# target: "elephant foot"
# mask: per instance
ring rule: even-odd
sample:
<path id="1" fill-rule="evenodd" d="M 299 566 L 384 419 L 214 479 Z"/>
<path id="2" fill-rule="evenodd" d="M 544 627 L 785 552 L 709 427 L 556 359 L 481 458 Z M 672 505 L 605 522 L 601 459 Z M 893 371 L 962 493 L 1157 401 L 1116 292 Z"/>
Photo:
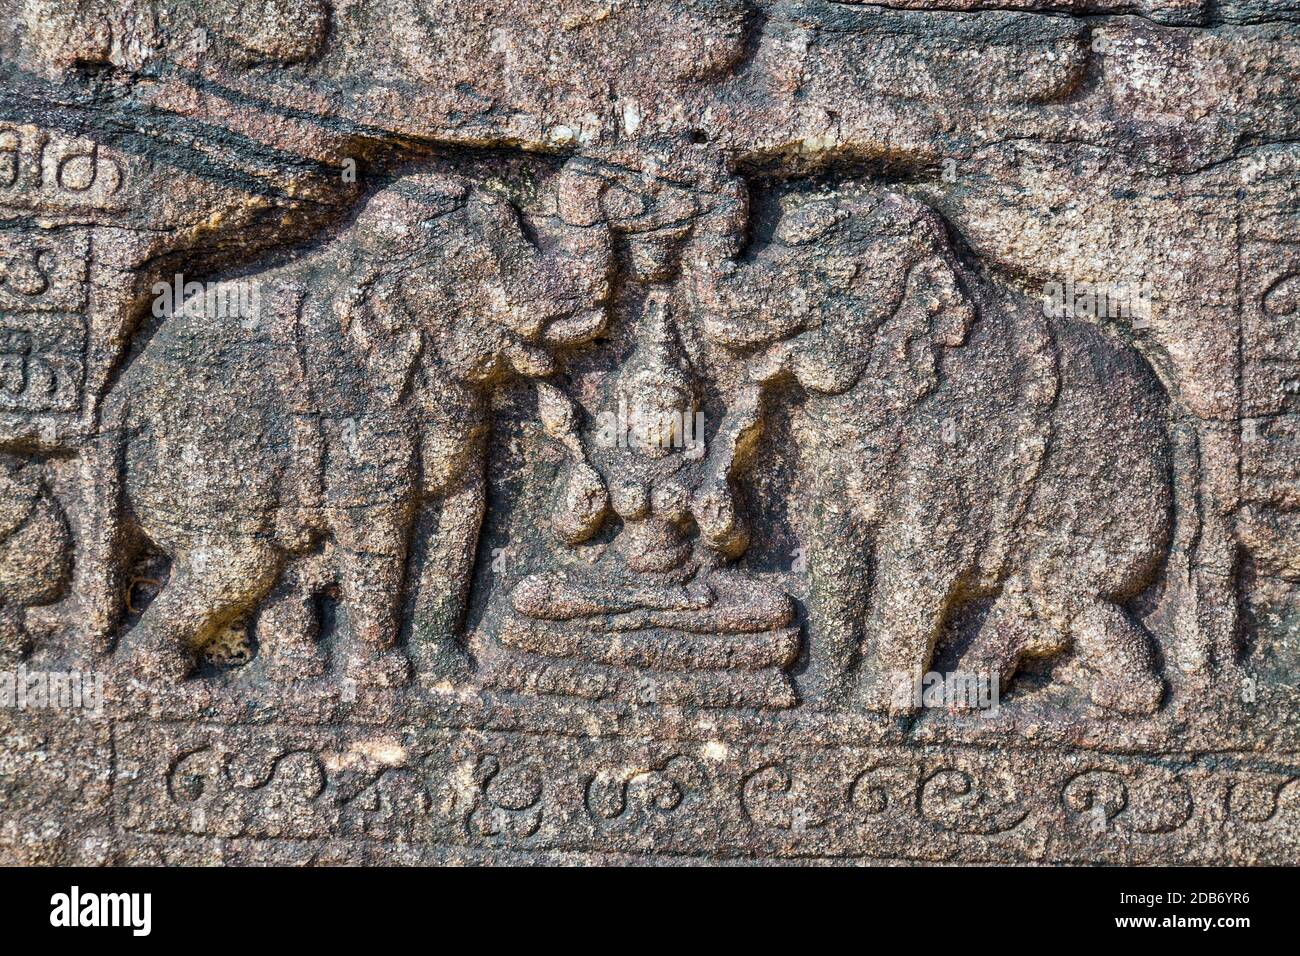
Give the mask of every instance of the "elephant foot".
<path id="1" fill-rule="evenodd" d="M 975 694 L 958 694 L 953 706 L 963 710 L 987 710 L 990 701 L 997 701 L 1011 684 L 1021 659 L 1018 647 L 999 644 L 986 644 L 973 649 L 961 658 L 959 669 L 964 679 L 973 686 Z"/>
<path id="2" fill-rule="evenodd" d="M 1094 675 L 1089 688 L 1090 699 L 1098 706 L 1130 716 L 1150 716 L 1158 710 L 1165 694 L 1165 685 L 1162 679 L 1150 673 L 1133 673 L 1114 675 Z"/>
<path id="3" fill-rule="evenodd" d="M 1118 605 L 1098 599 L 1084 607 L 1074 621 L 1075 644 L 1086 673 L 1090 678 L 1089 693 L 1093 702 L 1102 707 L 1132 716 L 1146 716 L 1157 712 L 1164 697 L 1165 684 L 1157 674 L 1149 636 Z"/>
<path id="4" fill-rule="evenodd" d="M 342 671 L 344 679 L 354 681 L 357 685 L 382 688 L 406 686 L 410 681 L 412 674 L 411 664 L 406 654 L 400 648 L 381 651 L 370 648 L 355 648 L 345 653 Z"/>
<path id="5" fill-rule="evenodd" d="M 910 674 L 901 674 L 896 678 L 892 675 L 878 675 L 865 679 L 858 684 L 854 691 L 851 703 L 853 708 L 896 717 L 914 715 L 918 710 Z"/>
<path id="6" fill-rule="evenodd" d="M 468 653 L 452 638 L 444 638 L 435 643 L 417 644 L 413 643 L 412 650 L 413 663 L 421 684 L 427 686 L 433 686 L 449 684 L 456 686 L 469 682 L 473 675 L 473 664 Z"/>
<path id="7" fill-rule="evenodd" d="M 266 656 L 265 662 L 266 674 L 269 679 L 278 683 L 287 683 L 318 678 L 325 674 L 327 667 L 327 661 L 325 655 L 319 647 L 313 644 L 301 646 L 275 646 Z"/>
<path id="8" fill-rule="evenodd" d="M 139 626 L 126 638 L 126 646 L 119 660 L 120 667 L 127 675 L 148 683 L 177 684 L 185 680 L 197 666 L 197 657 L 193 652 L 174 641 L 169 641 Z"/>

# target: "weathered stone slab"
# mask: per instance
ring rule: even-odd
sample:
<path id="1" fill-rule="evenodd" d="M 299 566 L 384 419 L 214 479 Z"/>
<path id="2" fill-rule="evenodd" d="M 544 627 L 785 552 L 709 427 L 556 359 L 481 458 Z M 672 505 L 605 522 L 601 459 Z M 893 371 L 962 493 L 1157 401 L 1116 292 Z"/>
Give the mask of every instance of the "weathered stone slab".
<path id="1" fill-rule="evenodd" d="M 1300 194 L 1300 6 L 1290 0 L 997 1 L 637 0 L 106 4 L 91 0 L 0 0 L 0 792 L 0 860 L 22 863 L 427 863 L 784 861 L 1294 864 L 1300 842 Z"/>

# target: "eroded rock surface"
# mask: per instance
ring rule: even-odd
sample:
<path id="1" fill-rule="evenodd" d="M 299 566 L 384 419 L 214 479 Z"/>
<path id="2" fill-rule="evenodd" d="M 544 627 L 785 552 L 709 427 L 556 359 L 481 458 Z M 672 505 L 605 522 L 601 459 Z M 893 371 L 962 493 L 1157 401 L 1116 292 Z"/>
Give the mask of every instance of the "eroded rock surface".
<path id="1" fill-rule="evenodd" d="M 300 3 L 0 0 L 0 860 L 24 863 L 284 863 L 779 858 L 978 862 L 1298 862 L 1300 796 L 1300 5 L 1292 0 L 949 0 L 877 4 L 824 0 L 385 0 Z"/>

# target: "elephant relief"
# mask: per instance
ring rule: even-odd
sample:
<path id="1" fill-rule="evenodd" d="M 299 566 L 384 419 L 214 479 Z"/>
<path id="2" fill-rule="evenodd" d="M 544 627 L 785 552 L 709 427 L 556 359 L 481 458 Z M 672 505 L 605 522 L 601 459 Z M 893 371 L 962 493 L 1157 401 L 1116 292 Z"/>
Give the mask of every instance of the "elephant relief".
<path id="1" fill-rule="evenodd" d="M 1151 637 L 1124 607 L 1161 572 L 1173 519 L 1165 393 L 1137 351 L 1097 324 L 1045 315 L 1034 302 L 973 272 L 956 258 L 943 221 L 925 205 L 884 189 L 865 188 L 826 195 L 782 196 L 772 226 L 743 253 L 697 270 L 692 283 L 707 335 L 745 363 L 755 388 L 769 389 L 784 381 L 803 391 L 812 461 L 836 463 L 811 478 L 820 522 L 808 540 L 809 616 L 814 626 L 805 686 L 829 705 L 850 701 L 877 711 L 910 712 L 914 704 L 896 686 L 929 668 L 943 631 L 967 603 L 981 599 L 990 608 L 960 665 L 1005 684 L 1026 658 L 1075 651 L 1095 703 L 1129 713 L 1151 713 L 1164 694 Z"/>
<path id="2" fill-rule="evenodd" d="M 581 174 L 566 166 L 544 184 L 538 214 L 525 227 L 512 204 L 460 178 L 435 174 L 409 175 L 374 195 L 341 235 L 301 261 L 247 278 L 261 290 L 258 315 L 226 316 L 206 297 L 191 297 L 138 349 L 105 401 L 96 480 L 109 494 L 94 541 L 103 567 L 94 617 L 105 648 L 120 625 L 126 556 L 144 541 L 171 560 L 168 581 L 121 641 L 131 670 L 153 680 L 179 680 L 194 671 L 197 652 L 236 620 L 257 613 L 259 652 L 274 679 L 314 676 L 324 668 L 312 589 L 327 581 L 338 596 L 342 674 L 361 683 L 392 687 L 410 679 L 410 657 L 397 638 L 409 594 L 418 594 L 409 646 L 444 677 L 466 666 L 456 638 L 485 507 L 485 447 L 491 390 L 511 376 L 539 379 L 553 373 L 555 349 L 586 341 L 604 330 L 611 243 L 605 225 L 570 226 L 564 219 L 565 196 Z M 416 537 L 423 554 L 418 582 L 405 580 Z"/>

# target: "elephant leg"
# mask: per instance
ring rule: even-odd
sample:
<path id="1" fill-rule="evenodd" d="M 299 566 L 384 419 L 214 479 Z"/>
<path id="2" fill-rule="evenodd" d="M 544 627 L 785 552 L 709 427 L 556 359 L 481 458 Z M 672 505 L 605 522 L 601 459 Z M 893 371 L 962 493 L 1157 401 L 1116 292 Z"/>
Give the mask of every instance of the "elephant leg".
<path id="1" fill-rule="evenodd" d="M 991 608 L 978 633 L 961 660 L 961 671 L 988 677 L 996 686 L 1000 694 L 1014 675 L 1030 642 L 1029 606 L 1019 595 L 1005 590 Z"/>
<path id="2" fill-rule="evenodd" d="M 1068 634 L 1055 617 L 1039 614 L 1026 589 L 1025 582 L 1017 577 L 1007 583 L 990 610 L 973 642 L 962 657 L 961 671 L 988 679 L 1001 695 L 1025 658 L 1052 656 L 1067 649 L 1070 643 Z"/>
<path id="3" fill-rule="evenodd" d="M 465 680 L 470 674 L 470 657 L 458 635 L 468 598 L 481 527 L 486 508 L 486 485 L 480 472 L 441 501 L 436 527 L 423 541 L 413 618 L 412 647 L 422 679 L 433 682 Z"/>
<path id="4" fill-rule="evenodd" d="M 174 562 L 168 584 L 146 610 L 127 638 L 126 668 L 149 681 L 178 682 L 193 672 L 199 651 L 224 626 L 259 603 L 271 589 L 281 569 L 283 558 L 276 547 L 263 539 L 240 538 L 217 545 L 207 544 L 189 549 Z"/>
<path id="5" fill-rule="evenodd" d="M 339 580 L 342 604 L 350 638 L 343 660 L 344 676 L 361 684 L 371 686 L 400 686 L 409 681 L 411 669 L 407 655 L 396 646 L 404 598 L 408 542 L 411 520 L 407 507 L 349 509 L 348 515 L 336 517 L 335 536 L 339 551 Z"/>
<path id="6" fill-rule="evenodd" d="M 814 706 L 835 708 L 843 705 L 851 693 L 854 670 L 858 666 L 863 637 L 863 625 L 869 604 L 870 556 L 866 543 L 872 536 L 856 522 L 848 510 L 828 504 L 822 521 L 809 540 L 806 553 L 796 556 L 796 570 L 804 569 L 809 579 L 807 602 L 808 624 L 807 667 L 797 678 L 801 694 Z"/>
<path id="7" fill-rule="evenodd" d="M 1163 680 L 1158 676 L 1151 638 L 1121 607 L 1102 598 L 1096 598 L 1086 602 L 1073 618 L 1071 629 L 1080 660 L 1093 677 L 1089 692 L 1095 704 L 1131 715 L 1150 715 L 1159 708 L 1165 689 Z"/>
<path id="8" fill-rule="evenodd" d="M 326 657 L 318 642 L 320 627 L 313 589 L 300 564 L 288 569 L 274 588 L 257 620 L 256 629 L 260 657 L 264 660 L 268 676 L 274 681 L 293 681 L 320 677 L 326 669 Z"/>
<path id="9" fill-rule="evenodd" d="M 912 713 L 916 708 L 911 693 L 917 678 L 928 670 L 939 637 L 952 609 L 953 599 L 963 575 L 960 549 L 944 547 L 942 541 L 927 541 L 900 522 L 876 550 L 876 571 L 869 614 L 864 636 L 864 653 L 874 665 L 860 672 L 855 702 L 867 709 L 896 715 Z"/>

